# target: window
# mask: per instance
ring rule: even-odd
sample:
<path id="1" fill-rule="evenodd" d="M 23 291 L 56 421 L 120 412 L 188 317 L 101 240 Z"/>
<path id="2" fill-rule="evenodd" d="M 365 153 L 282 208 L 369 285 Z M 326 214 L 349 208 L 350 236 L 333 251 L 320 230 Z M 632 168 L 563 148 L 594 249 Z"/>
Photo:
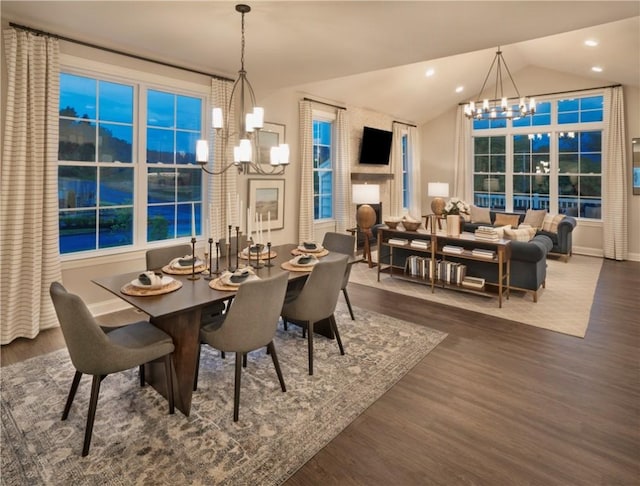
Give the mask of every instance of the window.
<path id="1" fill-rule="evenodd" d="M 134 196 L 133 139 L 134 86 L 63 73 L 60 76 L 59 160 L 58 172 L 60 251 L 66 253 L 129 245 L 133 243 Z"/>
<path id="2" fill-rule="evenodd" d="M 62 72 L 60 76 L 59 141 L 58 160 L 60 252 L 64 254 L 101 251 L 113 248 L 143 246 L 146 242 L 190 236 L 193 218 L 197 234 L 201 233 L 200 219 L 202 194 L 201 172 L 195 162 L 195 141 L 200 137 L 202 118 L 202 98 L 148 88 L 138 81 L 114 81 L 106 77 Z M 146 235 L 136 229 L 147 223 Z M 146 130 L 140 131 L 137 127 L 146 125 Z"/>
<path id="3" fill-rule="evenodd" d="M 316 119 L 314 116 L 313 125 L 313 180 L 314 202 L 314 220 L 333 218 L 333 174 L 332 149 L 333 143 L 332 136 L 333 124 L 330 120 Z"/>
<path id="4" fill-rule="evenodd" d="M 502 127 L 489 121 L 473 120 L 474 147 L 473 172 L 474 204 L 492 209 L 521 212 L 531 209 L 542 209 L 583 218 L 597 219 L 601 217 L 603 97 L 599 95 L 539 102 L 535 116 L 503 121 Z"/>
<path id="5" fill-rule="evenodd" d="M 473 176 L 474 180 L 473 184 L 474 190 L 474 204 L 478 206 L 488 207 L 492 209 L 501 210 L 505 209 L 506 143 L 506 136 L 497 136 L 495 137 L 475 137 L 474 142 L 474 167 Z"/>
<path id="6" fill-rule="evenodd" d="M 402 151 L 402 205 L 403 209 L 409 209 L 409 196 L 410 198 L 409 190 L 408 167 L 408 134 L 403 134 L 401 139 Z"/>
<path id="7" fill-rule="evenodd" d="M 149 90 L 147 98 L 147 146 L 146 150 L 147 166 L 147 241 L 153 241 L 177 238 L 191 235 L 193 213 L 196 234 L 201 233 L 200 222 L 202 191 L 202 172 L 195 163 L 195 147 L 201 131 L 200 121 L 201 99 L 153 90 Z"/>

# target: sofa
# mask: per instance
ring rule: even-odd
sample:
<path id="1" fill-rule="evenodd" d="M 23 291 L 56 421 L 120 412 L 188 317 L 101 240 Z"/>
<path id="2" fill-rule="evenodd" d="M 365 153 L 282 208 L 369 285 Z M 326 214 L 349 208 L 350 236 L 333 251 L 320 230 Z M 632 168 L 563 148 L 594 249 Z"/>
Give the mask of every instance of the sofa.
<path id="1" fill-rule="evenodd" d="M 574 217 L 564 215 L 558 218 L 557 227 L 557 231 L 546 231 L 543 229 L 538 229 L 535 236 L 543 235 L 549 238 L 552 243 L 552 247 L 548 254 L 558 256 L 566 262 L 572 254 L 572 233 L 577 223 Z M 461 226 L 462 231 L 474 233 L 479 226 L 500 226 L 501 224 L 495 224 L 496 220 L 500 215 L 505 216 L 518 217 L 517 225 L 521 224 L 525 221 L 525 213 L 509 213 L 493 211 L 489 211 L 491 223 L 477 223 L 470 221 L 464 221 Z M 513 227 L 517 226 L 512 224 Z"/>

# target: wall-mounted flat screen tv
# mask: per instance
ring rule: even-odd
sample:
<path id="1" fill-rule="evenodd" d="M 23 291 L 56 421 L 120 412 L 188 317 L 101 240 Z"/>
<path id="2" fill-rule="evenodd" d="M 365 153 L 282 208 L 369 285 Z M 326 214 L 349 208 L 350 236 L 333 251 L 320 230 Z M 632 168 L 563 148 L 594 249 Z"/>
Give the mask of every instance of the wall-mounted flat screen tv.
<path id="1" fill-rule="evenodd" d="M 392 132 L 364 126 L 359 162 L 362 164 L 369 164 L 388 165 L 392 142 Z"/>

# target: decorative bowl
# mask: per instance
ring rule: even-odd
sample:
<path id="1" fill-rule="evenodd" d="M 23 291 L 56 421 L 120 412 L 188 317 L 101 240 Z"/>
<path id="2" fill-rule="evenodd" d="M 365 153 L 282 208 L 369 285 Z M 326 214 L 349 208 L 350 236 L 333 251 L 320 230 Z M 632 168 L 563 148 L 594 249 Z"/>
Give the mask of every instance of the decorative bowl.
<path id="1" fill-rule="evenodd" d="M 401 221 L 385 221 L 385 224 L 391 229 L 396 229 L 398 224 Z"/>
<path id="2" fill-rule="evenodd" d="M 403 220 L 401 223 L 407 231 L 415 231 L 420 227 L 421 223 L 420 221 L 416 221 L 412 222 L 413 221 L 407 221 Z"/>

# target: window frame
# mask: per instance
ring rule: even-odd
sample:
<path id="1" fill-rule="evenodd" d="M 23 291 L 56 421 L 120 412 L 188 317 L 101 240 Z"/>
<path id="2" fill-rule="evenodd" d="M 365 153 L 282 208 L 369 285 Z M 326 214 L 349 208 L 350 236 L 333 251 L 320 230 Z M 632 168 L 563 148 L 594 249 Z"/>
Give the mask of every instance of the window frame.
<path id="1" fill-rule="evenodd" d="M 147 242 L 147 173 L 146 154 L 147 98 L 146 94 L 148 89 L 170 92 L 175 95 L 181 95 L 200 98 L 202 107 L 200 125 L 202 138 L 206 137 L 209 120 L 208 114 L 211 104 L 210 82 L 208 78 L 200 83 L 184 78 L 191 77 L 176 69 L 177 76 L 163 75 L 110 63 L 82 58 L 68 54 L 60 54 L 60 72 L 134 86 L 134 92 L 132 158 L 131 166 L 134 174 L 133 197 L 133 243 L 130 245 L 60 254 L 61 261 L 66 262 L 121 255 L 127 253 L 145 251 L 152 248 L 190 242 L 191 236 L 152 241 Z M 200 235 L 208 234 L 209 229 L 205 227 L 206 218 L 205 209 L 210 187 L 203 176 L 201 183 L 201 192 Z M 58 167 L 65 165 L 58 162 Z M 94 167 L 96 162 L 90 162 Z"/>
<path id="2" fill-rule="evenodd" d="M 314 208 L 314 223 L 322 223 L 335 220 L 336 199 L 335 188 L 335 172 L 336 132 L 336 128 L 335 124 L 337 117 L 335 113 L 314 109 L 312 111 L 312 137 L 313 135 L 313 125 L 316 122 L 326 122 L 331 124 L 331 138 L 330 151 L 331 169 L 317 169 L 312 166 L 312 185 Z M 331 173 L 331 216 L 316 218 L 316 197 L 315 186 L 313 182 L 316 172 Z M 311 143 L 314 148 L 316 144 L 315 141 Z"/>
<path id="3" fill-rule="evenodd" d="M 560 174 L 559 167 L 559 158 L 558 137 L 561 132 L 580 132 L 599 131 L 601 135 L 601 171 L 598 175 L 601 179 L 601 191 L 600 202 L 603 206 L 602 183 L 606 162 L 604 158 L 606 134 L 604 99 L 603 103 L 603 120 L 579 123 L 565 124 L 558 123 L 558 101 L 573 98 L 588 98 L 600 96 L 604 98 L 604 92 L 599 90 L 585 93 L 565 93 L 547 96 L 540 102 L 551 102 L 551 125 L 532 125 L 514 128 L 512 122 L 508 122 L 505 128 L 495 128 L 473 129 L 473 120 L 468 121 L 471 125 L 471 154 L 469 164 L 470 169 L 469 182 L 471 189 L 471 200 L 476 203 L 474 178 L 477 174 L 475 170 L 475 150 L 474 146 L 476 137 L 505 137 L 505 209 L 494 209 L 498 211 L 514 212 L 513 203 L 514 192 L 513 177 L 518 174 L 514 170 L 514 155 L 513 140 L 516 135 L 526 135 L 541 133 L 550 133 L 549 142 L 550 161 L 549 174 L 549 204 L 548 211 L 559 214 L 559 201 L 560 197 L 558 183 Z M 588 218 L 579 216 L 579 211 L 576 219 L 591 222 L 601 222 L 602 218 Z"/>

